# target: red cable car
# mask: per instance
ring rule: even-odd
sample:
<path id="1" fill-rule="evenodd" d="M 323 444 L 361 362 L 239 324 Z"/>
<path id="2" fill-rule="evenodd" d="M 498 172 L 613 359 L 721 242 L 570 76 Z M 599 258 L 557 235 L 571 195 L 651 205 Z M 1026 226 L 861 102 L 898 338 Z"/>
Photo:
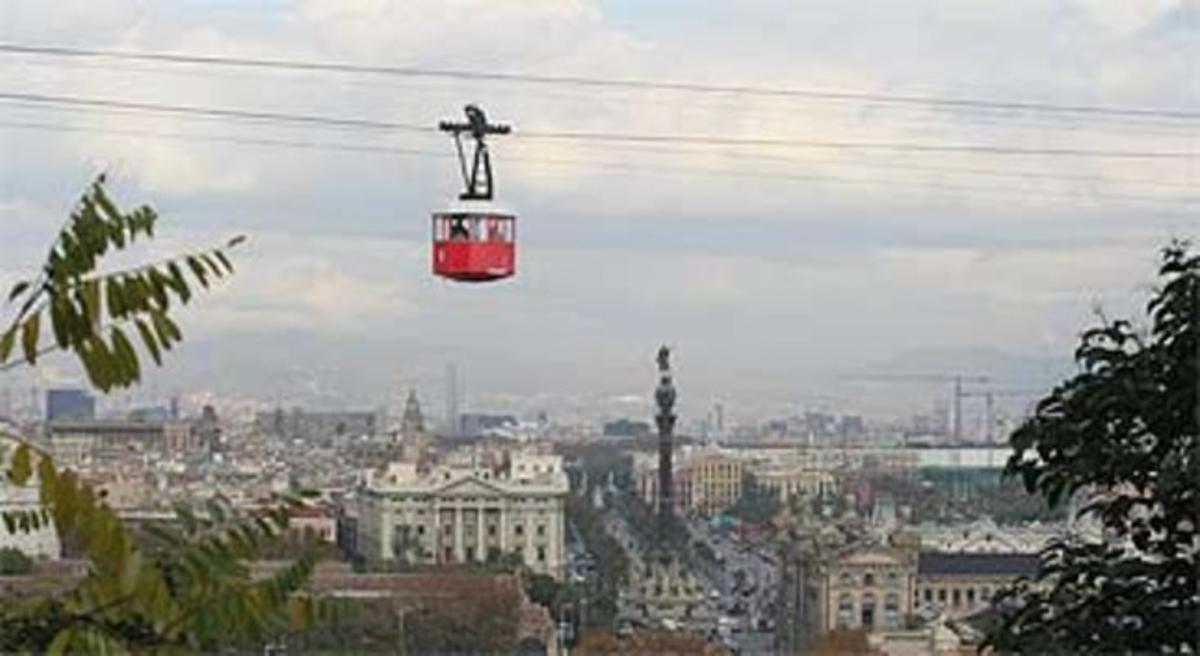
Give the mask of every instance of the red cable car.
<path id="1" fill-rule="evenodd" d="M 432 219 L 432 268 L 435 275 L 461 282 L 487 282 L 511 277 L 515 272 L 516 228 L 514 214 L 498 209 L 492 202 L 494 187 L 492 170 L 485 137 L 489 134 L 508 134 L 510 126 L 488 124 L 483 111 L 474 105 L 465 107 L 467 123 L 440 122 L 439 129 L 453 135 L 466 189 L 459 197 L 460 204 L 445 211 L 434 213 Z M 469 133 L 474 140 L 475 148 L 469 173 L 461 141 L 462 133 Z"/>
<path id="2" fill-rule="evenodd" d="M 455 280 L 471 282 L 485 282 L 511 277 L 515 272 L 515 216 L 485 202 L 464 203 L 460 206 L 433 214 L 433 269 L 435 274 Z"/>

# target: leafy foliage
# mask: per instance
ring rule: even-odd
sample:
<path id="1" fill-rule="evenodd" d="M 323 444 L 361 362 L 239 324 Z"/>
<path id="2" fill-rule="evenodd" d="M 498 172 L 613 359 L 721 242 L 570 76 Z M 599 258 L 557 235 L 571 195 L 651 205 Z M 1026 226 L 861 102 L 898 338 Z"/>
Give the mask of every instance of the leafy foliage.
<path id="1" fill-rule="evenodd" d="M 1099 521 L 1107 537 L 1101 544 L 1073 536 L 1051 543 L 1042 553 L 1043 568 L 1036 581 L 1024 581 L 1004 595 L 1005 620 L 988 640 L 1000 650 L 1079 653 L 1168 651 L 1194 653 L 1198 647 L 1197 624 L 1200 602 L 1197 555 L 1200 521 L 1200 445 L 1196 370 L 1200 367 L 1200 258 L 1178 241 L 1163 250 L 1160 271 L 1162 285 L 1147 306 L 1150 328 L 1140 332 L 1125 320 L 1108 321 L 1085 332 L 1075 355 L 1081 371 L 1040 402 L 1034 415 L 1012 435 L 1013 450 L 1005 474 L 1020 478 L 1028 492 L 1042 495 L 1052 506 L 1082 498 L 1082 513 Z"/>
<path id="2" fill-rule="evenodd" d="M 781 508 L 779 497 L 758 483 L 752 474 L 746 474 L 743 479 L 741 495 L 732 507 L 726 510 L 727 514 L 747 522 L 755 524 L 765 524 L 769 522 L 777 515 Z"/>
<path id="3" fill-rule="evenodd" d="M 0 549 L 0 576 L 17 575 L 29 574 L 33 569 L 34 564 L 32 559 L 19 550 L 11 547 Z"/>
<path id="4" fill-rule="evenodd" d="M 261 546 L 255 557 L 268 560 L 288 560 L 309 557 L 314 557 L 317 561 L 338 559 L 340 554 L 336 546 L 323 540 L 313 529 L 307 527 L 301 530 L 289 530 L 271 540 L 266 544 Z"/>
<path id="5" fill-rule="evenodd" d="M 77 544 L 89 563 L 88 573 L 79 585 L 61 598 L 35 598 L 7 606 L 0 618 L 0 649 L 47 651 L 52 653 L 95 650 L 110 651 L 172 646 L 201 650 L 260 639 L 290 624 L 303 625 L 315 621 L 317 608 L 312 599 L 296 594 L 307 580 L 316 557 L 302 557 L 278 573 L 263 580 L 251 580 L 244 562 L 287 527 L 287 501 L 267 516 L 241 517 L 223 499 L 210 500 L 205 518 L 184 507 L 177 508 L 183 530 L 157 529 L 159 548 L 147 550 L 138 546 L 114 512 L 71 470 L 58 470 L 46 454 L 33 455 L 29 444 L 18 445 L 6 473 L 12 484 L 33 484 L 34 472 L 22 464 L 34 460 L 42 510 L 4 512 L 5 522 L 18 530 L 32 530 L 49 521 L 63 538 Z"/>
<path id="6" fill-rule="evenodd" d="M 709 642 L 698 636 L 681 632 L 647 631 L 638 632 L 626 639 L 618 639 L 607 631 L 594 631 L 585 635 L 577 646 L 575 652 L 586 655 L 629 654 L 693 654 L 699 656 L 720 656 L 729 653 L 728 648 Z"/>
<path id="7" fill-rule="evenodd" d="M 552 577 L 541 573 L 528 576 L 525 582 L 525 591 L 530 600 L 534 603 L 553 609 L 565 591 L 565 587 Z"/>
<path id="8" fill-rule="evenodd" d="M 443 589 L 411 590 L 411 594 L 388 597 L 366 597 L 342 599 L 340 612 L 316 628 L 289 633 L 282 641 L 288 649 L 301 653 L 397 653 L 420 654 L 492 654 L 513 653 L 518 633 L 520 600 L 515 585 L 498 585 L 487 577 L 469 577 L 448 581 Z M 469 586 L 465 591 L 459 587 L 465 582 Z"/>
<path id="9" fill-rule="evenodd" d="M 448 604 L 431 604 L 420 607 L 404 618 L 403 642 L 407 653 L 426 654 L 514 653 L 519 624 L 519 605 L 501 595 L 481 592 L 470 605 Z"/>
<path id="10" fill-rule="evenodd" d="M 586 496 L 572 494 L 567 497 L 566 511 L 569 520 L 576 525 L 588 550 L 595 556 L 596 576 L 586 588 L 588 611 L 586 619 L 590 625 L 612 627 L 617 614 L 620 589 L 628 583 L 630 574 L 630 561 L 624 549 L 604 526 L 603 518 L 590 504 Z"/>
<path id="11" fill-rule="evenodd" d="M 117 517 L 72 471 L 57 471 L 48 455 L 38 455 L 37 476 L 43 510 L 5 512 L 5 520 L 19 530 L 33 530 L 47 521 L 53 523 L 60 535 L 78 545 L 90 564 L 87 577 L 63 599 L 37 599 L 5 608 L 0 621 L 0 649 L 75 650 L 142 648 L 170 646 L 207 650 L 223 645 L 252 644 L 289 628 L 306 627 L 317 621 L 321 609 L 311 597 L 300 593 L 319 557 L 315 551 L 306 552 L 270 577 L 252 581 L 246 563 L 278 541 L 287 528 L 289 509 L 300 501 L 285 497 L 269 513 L 242 517 L 222 498 L 211 499 L 203 516 L 184 506 L 176 508 L 181 528 L 152 527 L 150 545 L 140 547 Z M 16 463 L 27 461 L 31 448 L 21 443 L 11 460 Z M 21 476 L 14 465 L 6 473 L 15 484 L 28 484 L 30 474 Z"/>
<path id="12" fill-rule="evenodd" d="M 120 209 L 107 193 L 102 175 L 88 188 L 57 237 L 38 276 L 16 282 L 10 290 L 6 301 L 19 309 L 0 334 L 0 367 L 8 368 L 21 362 L 36 366 L 39 356 L 56 349 L 71 351 L 78 357 L 91 384 L 103 391 L 130 386 L 140 380 L 141 366 L 135 342 L 140 341 L 143 350 L 157 364 L 161 364 L 163 353 L 182 340 L 182 332 L 170 315 L 172 303 L 185 304 L 195 295 L 195 284 L 207 289 L 213 281 L 234 272 L 225 250 L 241 243 L 242 237 L 231 238 L 223 248 L 214 248 L 126 270 L 97 274 L 102 258 L 152 238 L 159 216 L 146 205 L 127 212 Z M 48 332 L 53 343 L 43 337 Z"/>
<path id="13" fill-rule="evenodd" d="M 71 544 L 89 564 L 86 575 L 65 594 L 6 600 L 0 608 L 0 652 L 123 653 L 133 650 L 211 651 L 220 647 L 252 644 L 289 627 L 302 627 L 316 621 L 321 607 L 302 591 L 315 563 L 308 553 L 269 577 L 252 578 L 246 563 L 285 529 L 292 499 L 283 499 L 266 515 L 241 516 L 223 499 L 212 499 L 201 514 L 187 507 L 177 508 L 181 529 L 158 529 L 149 548 L 138 543 L 113 511 L 74 471 L 56 468 L 51 457 L 14 435 L 0 433 L 0 438 L 16 444 L 4 467 L 8 485 L 37 487 L 40 507 L 35 510 L 10 510 L 0 514 L 8 532 L 37 530 L 51 524 L 65 544 Z M 170 315 L 174 303 L 185 304 L 193 297 L 193 282 L 203 287 L 234 270 L 223 249 L 213 249 L 127 270 L 97 273 L 102 257 L 153 236 L 157 215 L 146 206 L 124 213 L 109 199 L 102 176 L 89 187 L 55 242 L 38 277 L 15 284 L 7 298 L 18 310 L 0 334 L 0 371 L 24 362 L 34 367 L 42 354 L 58 349 L 70 352 L 81 362 L 91 383 L 103 391 L 133 385 L 141 376 L 141 359 L 129 336 L 136 329 L 144 351 L 156 362 L 183 336 Z M 48 324 L 53 344 L 41 338 Z M 20 355 L 12 357 L 19 339 Z"/>

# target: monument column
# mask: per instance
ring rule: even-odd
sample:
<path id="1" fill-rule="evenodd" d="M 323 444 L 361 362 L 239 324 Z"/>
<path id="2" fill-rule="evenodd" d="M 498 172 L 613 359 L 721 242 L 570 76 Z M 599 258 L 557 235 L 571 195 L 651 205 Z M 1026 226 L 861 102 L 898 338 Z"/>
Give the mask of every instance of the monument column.
<path id="1" fill-rule="evenodd" d="M 673 477 L 673 430 L 676 420 L 676 416 L 673 411 L 676 395 L 669 363 L 670 349 L 664 345 L 658 350 L 657 359 L 659 382 L 655 392 L 655 398 L 658 411 L 655 417 L 658 433 L 659 460 L 658 465 L 658 530 L 660 542 L 665 540 L 666 533 L 674 518 L 673 507 L 674 498 Z"/>

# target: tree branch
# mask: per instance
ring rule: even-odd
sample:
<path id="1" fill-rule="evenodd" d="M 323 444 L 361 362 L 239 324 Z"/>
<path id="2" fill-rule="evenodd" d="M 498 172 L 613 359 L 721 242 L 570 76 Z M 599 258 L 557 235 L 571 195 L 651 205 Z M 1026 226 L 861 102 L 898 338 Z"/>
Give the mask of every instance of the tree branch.
<path id="1" fill-rule="evenodd" d="M 97 274 L 79 279 L 64 286 L 61 291 L 69 291 L 94 281 L 100 282 L 118 277 L 139 274 L 161 266 L 179 262 L 191 258 L 209 255 L 221 248 L 217 246 L 190 251 L 163 258 L 136 266 Z M 23 308 L 12 321 L 8 322 L 9 329 L 20 323 L 21 320 L 33 313 L 42 312 L 47 306 L 49 302 L 43 301 L 32 309 L 27 307 Z M 31 300 L 46 293 L 47 289 L 43 284 L 31 284 L 30 289 L 35 290 Z M 233 248 L 242 243 L 242 236 L 238 235 L 225 242 L 225 248 Z M 43 274 L 39 279 L 45 279 Z"/>

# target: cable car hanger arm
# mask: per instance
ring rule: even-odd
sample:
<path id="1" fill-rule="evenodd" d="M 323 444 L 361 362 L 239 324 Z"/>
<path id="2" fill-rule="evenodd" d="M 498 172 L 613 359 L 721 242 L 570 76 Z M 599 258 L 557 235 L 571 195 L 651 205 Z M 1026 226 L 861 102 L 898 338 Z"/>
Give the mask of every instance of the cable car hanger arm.
<path id="1" fill-rule="evenodd" d="M 467 105 L 464 110 L 467 117 L 466 123 L 443 121 L 438 124 L 439 130 L 451 133 L 454 137 L 464 181 L 465 191 L 459 196 L 460 200 L 492 200 L 494 193 L 494 179 L 489 153 L 485 139 L 488 134 L 508 134 L 511 130 L 510 126 L 502 124 L 489 124 L 482 109 L 475 105 Z M 469 133 L 476 143 L 469 173 L 460 137 L 464 133 Z"/>

